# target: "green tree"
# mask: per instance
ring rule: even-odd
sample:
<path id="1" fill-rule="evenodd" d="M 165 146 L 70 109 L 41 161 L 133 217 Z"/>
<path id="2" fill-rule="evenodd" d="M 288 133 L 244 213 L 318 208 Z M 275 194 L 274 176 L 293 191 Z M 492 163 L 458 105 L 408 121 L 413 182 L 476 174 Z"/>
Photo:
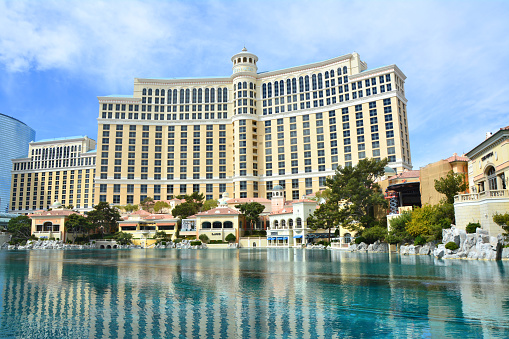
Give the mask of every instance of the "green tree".
<path id="1" fill-rule="evenodd" d="M 443 203 L 436 205 L 425 205 L 420 208 L 413 209 L 411 220 L 407 223 L 406 230 L 411 236 L 415 237 L 420 236 L 428 241 L 442 240 L 442 230 L 451 227 L 452 217 L 454 214 L 454 207 L 450 204 Z"/>
<path id="2" fill-rule="evenodd" d="M 183 199 L 186 201 L 174 207 L 171 213 L 174 217 L 178 217 L 179 219 L 177 225 L 176 234 L 178 237 L 182 223 L 182 220 L 188 217 L 197 213 L 202 209 L 204 197 L 202 193 L 194 192 L 190 195 L 178 196 L 177 199 Z"/>
<path id="3" fill-rule="evenodd" d="M 225 241 L 230 242 L 228 243 L 232 243 L 236 241 L 236 236 L 234 234 L 230 233 L 225 237 Z"/>
<path id="4" fill-rule="evenodd" d="M 73 245 L 78 233 L 87 234 L 87 236 L 89 232 L 93 226 L 86 217 L 80 214 L 75 213 L 70 215 L 69 216 L 65 223 L 65 228 L 66 232 L 73 233 Z"/>
<path id="5" fill-rule="evenodd" d="M 121 220 L 120 219 L 120 215 L 118 211 L 115 207 L 111 207 L 107 202 L 100 202 L 94 206 L 94 209 L 88 212 L 87 216 L 89 221 L 95 228 L 100 229 L 102 228 L 102 231 L 108 233 L 112 233 L 112 230 L 117 230 L 118 226 L 117 221 Z"/>
<path id="6" fill-rule="evenodd" d="M 163 201 L 158 201 L 154 203 L 153 209 L 155 213 L 159 213 L 162 209 L 169 208 L 170 206 L 169 204 Z"/>
<path id="7" fill-rule="evenodd" d="M 218 206 L 218 201 L 214 199 L 209 199 L 204 202 L 202 207 L 201 210 L 202 211 L 207 211 L 214 208 Z"/>
<path id="8" fill-rule="evenodd" d="M 11 233 L 12 236 L 11 241 L 17 243 L 28 240 L 31 235 L 31 228 L 32 222 L 30 218 L 24 215 L 20 215 L 20 216 L 10 219 L 7 226 L 7 232 Z"/>
<path id="9" fill-rule="evenodd" d="M 435 190 L 440 193 L 445 195 L 446 199 L 445 199 L 448 204 L 454 204 L 454 196 L 461 192 L 465 191 L 467 187 L 467 183 L 465 179 L 465 175 L 462 173 L 454 173 L 452 170 L 448 172 L 447 176 L 439 179 L 435 179 L 434 184 Z"/>
<path id="10" fill-rule="evenodd" d="M 363 159 L 355 166 L 338 167 L 334 176 L 326 178 L 326 185 L 330 190 L 330 195 L 328 200 L 320 206 L 319 211 L 325 203 L 324 209 L 318 213 L 319 218 L 324 218 L 328 224 L 336 226 L 341 225 L 348 230 L 358 232 L 364 229 L 372 227 L 376 224 L 376 219 L 374 213 L 374 206 L 387 207 L 387 202 L 380 187 L 374 180 L 384 175 L 387 162 L 386 158 L 381 161 L 373 159 Z"/>
<path id="11" fill-rule="evenodd" d="M 154 211 L 154 207 L 155 203 L 153 198 L 151 197 L 146 197 L 140 204 L 141 208 L 146 211 L 151 213 Z"/>
<path id="12" fill-rule="evenodd" d="M 324 203 L 320 204 L 318 208 L 308 217 L 307 222 L 308 227 L 314 230 L 321 229 L 328 229 L 328 237 L 329 243 L 331 236 L 331 229 L 336 227 L 341 219 L 345 217 L 344 216 L 345 210 L 338 207 L 338 204 L 333 202 L 327 199 Z"/>
<path id="13" fill-rule="evenodd" d="M 124 206 L 120 206 L 119 208 L 127 212 L 132 212 L 137 211 L 139 207 L 137 206 L 139 205 L 136 205 L 128 204 Z"/>
<path id="14" fill-rule="evenodd" d="M 390 220 L 390 230 L 388 235 L 386 241 L 391 244 L 398 244 L 403 243 L 412 242 L 413 238 L 406 230 L 407 224 L 411 221 L 412 217 L 412 212 L 404 212 L 398 216 Z"/>
<path id="15" fill-rule="evenodd" d="M 158 231 L 154 234 L 153 239 L 157 239 L 157 243 L 160 243 L 162 241 L 168 241 L 170 238 L 169 234 L 163 231 Z"/>
<path id="16" fill-rule="evenodd" d="M 493 221 L 503 228 L 502 229 L 505 231 L 504 235 L 506 238 L 509 237 L 509 213 L 506 212 L 505 214 L 501 214 L 497 213 L 493 216 Z"/>
<path id="17" fill-rule="evenodd" d="M 201 234 L 199 237 L 200 240 L 204 243 L 208 243 L 209 241 L 209 239 L 207 235 L 205 234 Z"/>
<path id="18" fill-rule="evenodd" d="M 377 241 L 377 240 L 384 241 L 385 241 L 388 235 L 387 227 L 385 227 L 381 225 L 375 225 L 375 226 L 368 228 L 364 229 L 362 232 L 362 236 L 367 244 L 371 244 Z"/>
<path id="19" fill-rule="evenodd" d="M 133 235 L 125 232 L 117 232 L 114 237 L 114 238 L 118 244 L 123 245 L 127 245 L 132 243 L 132 241 Z"/>
<path id="20" fill-rule="evenodd" d="M 259 221 L 259 215 L 264 211 L 265 207 L 265 206 L 257 202 L 248 202 L 250 203 L 239 204 L 235 206 L 241 213 L 245 218 L 246 224 L 246 229 L 248 224 L 252 230 L 253 227 L 253 223 L 255 226 Z"/>

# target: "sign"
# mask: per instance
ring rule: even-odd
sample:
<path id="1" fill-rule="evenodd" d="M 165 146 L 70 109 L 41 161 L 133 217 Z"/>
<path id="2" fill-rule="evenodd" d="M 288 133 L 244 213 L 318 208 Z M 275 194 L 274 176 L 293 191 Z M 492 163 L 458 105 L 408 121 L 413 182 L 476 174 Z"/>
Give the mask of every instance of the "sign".
<path id="1" fill-rule="evenodd" d="M 211 233 L 212 236 L 219 236 L 222 234 L 220 233 Z"/>
<path id="2" fill-rule="evenodd" d="M 493 156 L 493 152 L 489 152 L 489 153 L 485 155 L 480 159 L 483 161 L 484 161 L 489 158 Z"/>

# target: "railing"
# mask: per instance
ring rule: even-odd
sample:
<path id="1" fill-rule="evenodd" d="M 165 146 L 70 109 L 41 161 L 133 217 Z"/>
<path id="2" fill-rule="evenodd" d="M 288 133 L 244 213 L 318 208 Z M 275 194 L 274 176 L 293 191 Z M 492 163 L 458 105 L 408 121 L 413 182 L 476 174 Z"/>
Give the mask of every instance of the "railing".
<path id="1" fill-rule="evenodd" d="M 475 201 L 480 200 L 492 198 L 509 197 L 509 191 L 507 190 L 488 190 L 490 191 L 485 191 L 477 193 L 461 194 L 455 196 L 454 198 L 455 202 Z"/>

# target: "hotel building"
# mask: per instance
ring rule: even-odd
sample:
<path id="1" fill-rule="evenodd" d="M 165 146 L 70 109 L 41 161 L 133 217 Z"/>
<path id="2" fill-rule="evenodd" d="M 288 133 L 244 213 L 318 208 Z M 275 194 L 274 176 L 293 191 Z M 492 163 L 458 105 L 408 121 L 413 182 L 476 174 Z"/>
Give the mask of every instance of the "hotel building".
<path id="1" fill-rule="evenodd" d="M 73 205 L 74 209 L 82 211 L 91 209 L 94 203 L 94 180 L 96 164 L 95 140 L 91 139 L 86 136 L 77 136 L 65 138 L 49 139 L 29 143 L 28 157 L 15 159 L 12 160 L 11 211 L 18 213 L 31 213 L 35 211 L 49 208 L 55 201 L 59 201 L 63 206 Z"/>
<path id="2" fill-rule="evenodd" d="M 115 204 L 137 204 L 147 197 L 152 197 L 156 200 L 167 199 L 196 191 L 204 193 L 207 199 L 218 199 L 224 191 L 232 198 L 271 197 L 273 186 L 282 185 L 286 199 L 298 199 L 323 187 L 326 177 L 333 174 L 336 167 L 354 165 L 361 159 L 368 157 L 389 159 L 389 166 L 399 171 L 411 168 L 407 113 L 404 85 L 405 76 L 395 64 L 370 70 L 356 52 L 321 62 L 274 71 L 258 73 L 258 57 L 245 49 L 232 57 L 232 75 L 227 77 L 152 79 L 135 78 L 133 96 L 99 96 L 98 141 L 98 154 L 96 180 L 96 202 L 105 201 Z"/>

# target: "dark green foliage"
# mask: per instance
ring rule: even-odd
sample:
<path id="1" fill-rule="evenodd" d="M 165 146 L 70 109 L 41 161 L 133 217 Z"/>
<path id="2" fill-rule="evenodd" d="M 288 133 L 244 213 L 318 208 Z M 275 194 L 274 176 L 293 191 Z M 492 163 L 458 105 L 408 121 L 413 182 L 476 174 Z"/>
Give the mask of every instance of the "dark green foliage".
<path id="1" fill-rule="evenodd" d="M 96 205 L 95 205 L 93 210 L 87 213 L 88 220 L 93 226 L 101 231 L 101 233 L 112 233 L 118 229 L 118 225 L 117 223 L 120 219 L 120 215 L 118 211 L 115 207 L 111 207 L 107 202 L 100 202 Z"/>
<path id="2" fill-rule="evenodd" d="M 359 236 L 355 238 L 355 244 L 359 244 L 363 242 L 366 243 L 366 239 L 364 238 L 365 237 Z"/>
<path id="3" fill-rule="evenodd" d="M 182 242 L 183 239 L 179 238 L 177 238 L 173 240 L 173 243 L 177 244 L 178 243 Z"/>
<path id="4" fill-rule="evenodd" d="M 466 227 L 466 232 L 469 233 L 476 233 L 476 229 L 481 227 L 480 223 L 474 223 L 470 222 Z"/>
<path id="5" fill-rule="evenodd" d="M 460 247 L 454 242 L 447 242 L 449 243 L 445 244 L 445 248 L 449 250 L 452 250 L 453 251 L 458 249 Z"/>
<path id="6" fill-rule="evenodd" d="M 339 237 L 340 233 L 339 229 L 336 229 L 334 233 L 334 237 Z"/>
<path id="7" fill-rule="evenodd" d="M 265 206 L 257 202 L 249 202 L 251 203 L 247 203 L 236 205 L 235 207 L 244 215 L 246 223 L 246 226 L 249 225 L 252 227 L 254 224 L 258 223 L 259 219 L 259 215 L 264 211 Z"/>
<path id="8" fill-rule="evenodd" d="M 380 226 L 377 225 L 366 229 L 362 232 L 362 236 L 365 240 L 364 242 L 368 244 L 372 244 L 378 240 L 380 241 L 384 241 L 387 236 L 387 228 Z"/>
<path id="9" fill-rule="evenodd" d="M 199 212 L 203 205 L 204 196 L 202 193 L 194 192 L 190 195 L 180 196 L 176 197 L 179 199 L 185 199 L 185 202 L 178 205 L 172 210 L 171 214 L 175 217 L 179 217 L 178 225 L 176 230 L 177 236 L 179 233 L 181 225 L 181 221 L 186 218 Z"/>
<path id="10" fill-rule="evenodd" d="M 221 240 L 211 240 L 210 239 L 209 244 L 222 244 L 225 243 Z"/>
<path id="11" fill-rule="evenodd" d="M 420 235 L 415 238 L 414 245 L 419 245 L 421 246 L 425 244 L 426 243 L 426 239 Z"/>
<path id="12" fill-rule="evenodd" d="M 201 234 L 199 237 L 199 238 L 201 241 L 201 242 L 205 243 L 209 242 L 209 239 L 207 235 L 205 234 Z"/>
<path id="13" fill-rule="evenodd" d="M 77 242 L 77 233 L 85 234 L 89 235 L 88 234 L 94 227 L 87 218 L 80 214 L 70 214 L 65 223 L 65 227 L 66 231 L 73 234 L 73 243 Z"/>
<path id="14" fill-rule="evenodd" d="M 407 232 L 406 227 L 408 223 L 411 219 L 411 212 L 405 212 L 400 215 L 390 220 L 390 230 L 388 235 L 386 241 L 391 244 L 406 243 L 412 241 L 413 237 Z"/>
<path id="15" fill-rule="evenodd" d="M 118 244 L 122 245 L 126 245 L 131 244 L 131 243 L 133 236 L 133 235 L 128 233 L 122 232 L 117 232 L 114 236 L 114 238 Z"/>
<path id="16" fill-rule="evenodd" d="M 11 241 L 14 244 L 16 244 L 29 239 L 31 235 L 31 226 L 32 222 L 30 218 L 26 216 L 22 215 L 17 217 L 10 219 L 7 226 L 7 232 L 11 233 L 12 236 Z"/>
<path id="17" fill-rule="evenodd" d="M 505 230 L 504 236 L 509 237 L 509 213 L 506 212 L 505 214 L 500 214 L 496 213 L 493 217 L 493 221 L 503 228 L 504 232 Z"/>
<path id="18" fill-rule="evenodd" d="M 446 203 L 450 204 L 454 204 L 454 196 L 461 192 L 465 191 L 467 187 L 467 183 L 465 180 L 465 175 L 461 173 L 455 173 L 451 170 L 447 175 L 448 176 L 435 180 L 434 186 L 436 191 L 445 195 L 446 197 Z"/>
<path id="19" fill-rule="evenodd" d="M 425 205 L 420 208 L 413 209 L 411 220 L 406 224 L 406 231 L 413 237 L 421 236 L 426 239 L 426 242 L 435 241 L 441 241 L 442 237 L 442 230 L 451 227 L 452 219 L 454 216 L 454 205 L 443 203 L 438 205 Z"/>
<path id="20" fill-rule="evenodd" d="M 225 241 L 230 242 L 228 243 L 232 243 L 236 241 L 236 236 L 234 234 L 230 233 L 225 237 Z"/>
<path id="21" fill-rule="evenodd" d="M 141 208 L 146 211 L 152 213 L 154 212 L 154 208 L 155 204 L 154 199 L 151 197 L 146 197 L 140 204 Z"/>
<path id="22" fill-rule="evenodd" d="M 202 242 L 198 240 L 199 241 L 191 241 L 190 244 L 192 246 L 198 246 L 202 244 Z"/>

